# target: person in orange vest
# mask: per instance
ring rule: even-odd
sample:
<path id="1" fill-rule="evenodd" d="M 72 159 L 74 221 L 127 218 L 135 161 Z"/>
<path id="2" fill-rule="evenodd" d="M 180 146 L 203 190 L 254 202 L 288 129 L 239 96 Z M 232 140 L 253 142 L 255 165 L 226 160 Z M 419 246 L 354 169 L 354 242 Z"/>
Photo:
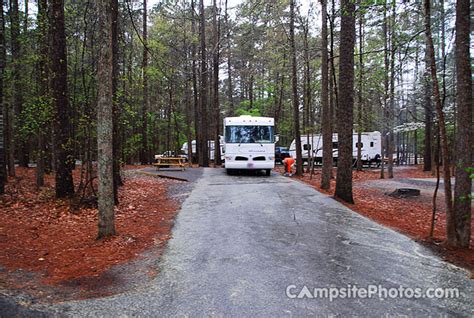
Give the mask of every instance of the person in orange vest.
<path id="1" fill-rule="evenodd" d="M 294 160 L 291 156 L 284 159 L 283 162 L 285 169 L 285 176 L 292 176 L 292 166 L 295 162 L 295 158 Z"/>

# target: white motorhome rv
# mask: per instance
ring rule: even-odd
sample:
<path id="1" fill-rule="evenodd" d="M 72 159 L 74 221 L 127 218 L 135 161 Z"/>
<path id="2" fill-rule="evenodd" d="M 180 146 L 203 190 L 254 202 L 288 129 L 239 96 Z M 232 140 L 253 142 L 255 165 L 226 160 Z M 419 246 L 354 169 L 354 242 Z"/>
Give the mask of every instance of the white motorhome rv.
<path id="1" fill-rule="evenodd" d="M 238 117 L 226 117 L 224 120 L 224 139 L 225 167 L 229 174 L 236 170 L 242 169 L 253 170 L 265 170 L 267 176 L 269 176 L 271 171 L 275 165 L 275 145 L 276 139 L 274 133 L 274 118 L 266 117 L 255 117 L 245 115 Z"/>
<path id="2" fill-rule="evenodd" d="M 362 132 L 361 137 L 361 153 L 363 164 L 379 163 L 381 159 L 381 133 L 377 131 L 372 132 Z M 306 162 L 311 155 L 315 163 L 322 163 L 322 159 L 323 139 L 321 134 L 310 134 L 308 135 L 301 135 L 302 154 L 303 162 Z M 337 133 L 334 133 L 332 139 L 333 159 L 337 165 L 338 151 L 338 138 Z M 353 157 L 355 161 L 357 159 L 358 137 L 358 132 L 353 132 Z M 290 146 L 290 155 L 294 158 L 296 158 L 296 147 L 295 140 L 293 140 Z"/>
<path id="3" fill-rule="evenodd" d="M 215 148 L 214 144 L 215 144 L 214 140 L 210 140 L 208 141 L 209 153 L 209 158 L 210 160 L 214 160 L 214 156 Z M 196 140 L 192 140 L 192 152 L 193 162 L 195 161 L 196 149 Z M 220 148 L 221 158 L 222 162 L 224 160 L 223 149 L 223 144 L 224 142 L 222 136 L 220 139 Z M 187 157 L 188 153 L 188 144 L 186 141 L 182 146 L 181 150 Z"/>

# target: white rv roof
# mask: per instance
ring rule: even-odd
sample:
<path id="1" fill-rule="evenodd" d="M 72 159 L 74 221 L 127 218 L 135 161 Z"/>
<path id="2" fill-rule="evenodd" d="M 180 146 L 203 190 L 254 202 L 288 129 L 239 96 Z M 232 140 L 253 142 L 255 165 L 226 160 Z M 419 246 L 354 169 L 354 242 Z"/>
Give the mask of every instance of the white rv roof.
<path id="1" fill-rule="evenodd" d="M 246 115 L 241 115 L 243 116 L 235 117 L 226 117 L 224 120 L 224 124 L 227 125 L 257 125 L 274 126 L 274 118 L 268 117 L 257 117 Z"/>

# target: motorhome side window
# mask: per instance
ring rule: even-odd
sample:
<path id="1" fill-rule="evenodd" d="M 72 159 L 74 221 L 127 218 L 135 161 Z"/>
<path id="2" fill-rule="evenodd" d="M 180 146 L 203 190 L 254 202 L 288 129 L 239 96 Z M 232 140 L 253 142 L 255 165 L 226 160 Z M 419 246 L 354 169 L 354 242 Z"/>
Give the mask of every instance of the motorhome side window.
<path id="1" fill-rule="evenodd" d="M 370 142 L 370 147 L 374 147 L 374 142 Z"/>
<path id="2" fill-rule="evenodd" d="M 309 144 L 305 144 L 304 143 L 303 148 L 305 151 L 310 150 L 311 150 L 311 145 Z"/>
<path id="3" fill-rule="evenodd" d="M 333 142 L 332 145 L 333 150 L 334 149 L 338 149 L 338 142 Z"/>

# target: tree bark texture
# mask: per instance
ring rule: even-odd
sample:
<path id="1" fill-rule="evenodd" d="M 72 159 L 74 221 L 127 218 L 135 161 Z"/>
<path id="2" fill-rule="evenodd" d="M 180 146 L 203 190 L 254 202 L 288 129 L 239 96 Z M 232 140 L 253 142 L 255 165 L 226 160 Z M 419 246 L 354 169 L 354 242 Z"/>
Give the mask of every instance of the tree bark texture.
<path id="1" fill-rule="evenodd" d="M 98 212 L 99 216 L 98 231 L 98 239 L 115 235 L 114 208 L 114 192 L 113 169 L 113 65 L 112 32 L 113 10 L 111 0 L 98 0 L 97 5 L 99 50 L 98 77 L 97 128 L 98 164 Z"/>
<path id="2" fill-rule="evenodd" d="M 353 203 L 352 184 L 352 163 L 353 159 L 352 155 L 353 121 L 354 89 L 354 57 L 355 31 L 355 16 L 354 18 L 355 7 L 354 2 L 350 0 L 342 0 L 341 5 L 342 14 L 341 21 L 341 43 L 344 43 L 340 49 L 339 82 L 339 93 L 337 113 L 339 118 L 337 123 L 338 131 L 338 160 L 337 179 L 335 193 L 335 197 L 339 198 L 349 203 Z"/>
<path id="3" fill-rule="evenodd" d="M 321 96 L 322 118 L 321 123 L 322 127 L 323 143 L 322 173 L 321 182 L 321 189 L 330 189 L 331 172 L 333 164 L 332 141 L 332 115 L 330 110 L 328 88 L 329 77 L 328 76 L 329 71 L 328 64 L 328 42 L 327 19 L 327 0 L 321 0 L 322 14 L 321 45 L 322 49 L 321 50 L 322 54 L 321 61 Z"/>
<path id="4" fill-rule="evenodd" d="M 471 62 L 469 47 L 470 43 L 470 0 L 457 0 L 456 5 L 456 36 L 455 43 L 456 77 L 457 87 L 456 91 L 457 111 L 456 117 L 457 121 L 456 143 L 456 180 L 454 192 L 454 206 L 456 229 L 456 245 L 463 247 L 469 247 L 471 238 L 471 200 L 472 182 L 470 175 L 474 173 L 472 170 L 472 163 L 473 125 L 472 118 L 473 112 Z"/>
<path id="5" fill-rule="evenodd" d="M 74 161 L 71 142 L 69 134 L 69 128 L 71 125 L 70 118 L 67 77 L 67 64 L 66 41 L 64 19 L 64 0 L 51 0 L 52 19 L 50 23 L 52 40 L 51 59 L 51 81 L 54 114 L 54 135 L 56 158 L 56 197 L 62 197 L 71 196 L 74 192 L 74 187 L 71 166 Z"/>

